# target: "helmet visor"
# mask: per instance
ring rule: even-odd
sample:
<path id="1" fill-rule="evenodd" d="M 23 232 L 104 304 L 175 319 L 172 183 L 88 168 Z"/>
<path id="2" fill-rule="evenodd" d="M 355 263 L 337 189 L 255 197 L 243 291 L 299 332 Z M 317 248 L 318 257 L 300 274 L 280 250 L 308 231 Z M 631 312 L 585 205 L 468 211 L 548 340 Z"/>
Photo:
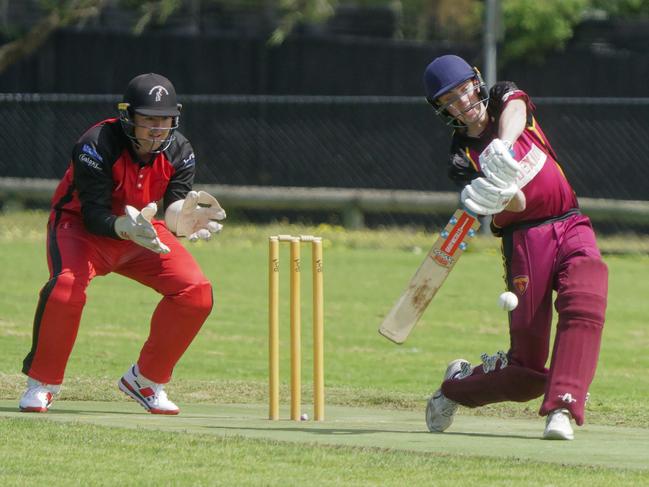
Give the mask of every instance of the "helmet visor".
<path id="1" fill-rule="evenodd" d="M 438 105 L 436 112 L 438 114 L 448 110 L 452 105 L 460 114 L 471 109 L 482 101 L 478 98 L 477 102 L 471 104 L 467 107 L 461 109 L 457 104 L 463 97 L 472 95 L 480 87 L 472 80 L 473 81 L 460 89 L 455 91 L 454 96 L 445 97 L 443 104 L 439 98 L 437 99 Z"/>

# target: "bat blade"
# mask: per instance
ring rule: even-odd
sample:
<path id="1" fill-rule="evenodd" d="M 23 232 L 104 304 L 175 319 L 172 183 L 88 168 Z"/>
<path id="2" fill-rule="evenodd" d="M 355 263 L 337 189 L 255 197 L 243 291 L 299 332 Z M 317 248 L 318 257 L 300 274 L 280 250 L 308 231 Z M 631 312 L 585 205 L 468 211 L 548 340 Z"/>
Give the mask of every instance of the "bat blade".
<path id="1" fill-rule="evenodd" d="M 379 333 L 395 343 L 400 344 L 406 340 L 461 255 L 466 247 L 466 239 L 474 236 L 480 225 L 478 218 L 461 209 L 457 209 L 447 224 L 410 281 L 406 289 L 396 302 L 379 327 Z"/>

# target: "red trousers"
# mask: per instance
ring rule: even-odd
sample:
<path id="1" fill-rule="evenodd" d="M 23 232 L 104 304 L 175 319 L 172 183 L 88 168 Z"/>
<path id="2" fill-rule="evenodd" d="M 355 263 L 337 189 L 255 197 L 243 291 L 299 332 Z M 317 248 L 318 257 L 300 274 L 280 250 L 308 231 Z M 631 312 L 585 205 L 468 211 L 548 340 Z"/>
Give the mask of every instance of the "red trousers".
<path id="1" fill-rule="evenodd" d="M 190 344 L 212 309 L 213 301 L 211 285 L 193 258 L 160 220 L 153 222 L 160 238 L 172 251 L 166 255 L 157 254 L 128 240 L 118 240 L 89 233 L 78 216 L 54 211 L 48 223 L 47 242 L 47 255 L 50 278 L 41 291 L 34 321 L 32 348 L 24 360 L 23 373 L 46 384 L 61 384 L 69 356 L 73 348 L 86 299 L 86 289 L 93 278 L 114 272 L 137 281 L 155 290 L 163 296 L 151 318 L 149 335 L 142 348 L 137 362 L 142 375 L 156 383 L 165 383 L 170 380 L 174 366 Z"/>

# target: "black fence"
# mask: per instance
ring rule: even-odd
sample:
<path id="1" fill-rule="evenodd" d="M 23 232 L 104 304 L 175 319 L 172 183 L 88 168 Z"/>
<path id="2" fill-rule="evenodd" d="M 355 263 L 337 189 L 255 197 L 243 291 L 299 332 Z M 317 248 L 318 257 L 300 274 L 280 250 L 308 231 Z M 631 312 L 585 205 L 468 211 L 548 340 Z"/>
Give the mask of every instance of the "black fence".
<path id="1" fill-rule="evenodd" d="M 193 143 L 198 159 L 197 183 L 212 184 L 398 189 L 446 191 L 455 189 L 446 177 L 450 131 L 420 97 L 326 97 L 272 96 L 194 96 L 181 97 L 184 107 L 180 129 Z M 649 99 L 575 99 L 541 98 L 536 100 L 538 120 L 559 156 L 559 161 L 579 196 L 628 200 L 649 200 Z M 67 167 L 72 145 L 87 128 L 98 121 L 115 115 L 116 95 L 33 95 L 0 95 L 0 177 L 60 178 Z"/>

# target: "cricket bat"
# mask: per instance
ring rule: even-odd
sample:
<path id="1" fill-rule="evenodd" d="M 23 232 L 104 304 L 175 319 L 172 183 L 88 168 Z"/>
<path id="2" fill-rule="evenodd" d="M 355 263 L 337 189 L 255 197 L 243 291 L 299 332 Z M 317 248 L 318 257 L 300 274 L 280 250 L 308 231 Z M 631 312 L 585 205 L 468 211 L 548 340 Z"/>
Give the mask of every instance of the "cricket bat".
<path id="1" fill-rule="evenodd" d="M 407 288 L 384 319 L 379 329 L 379 333 L 395 343 L 400 344 L 404 342 L 439 289 L 467 246 L 466 239 L 474 236 L 480 226 L 479 218 L 465 210 L 457 209 L 445 227 L 422 263 L 410 281 Z"/>

